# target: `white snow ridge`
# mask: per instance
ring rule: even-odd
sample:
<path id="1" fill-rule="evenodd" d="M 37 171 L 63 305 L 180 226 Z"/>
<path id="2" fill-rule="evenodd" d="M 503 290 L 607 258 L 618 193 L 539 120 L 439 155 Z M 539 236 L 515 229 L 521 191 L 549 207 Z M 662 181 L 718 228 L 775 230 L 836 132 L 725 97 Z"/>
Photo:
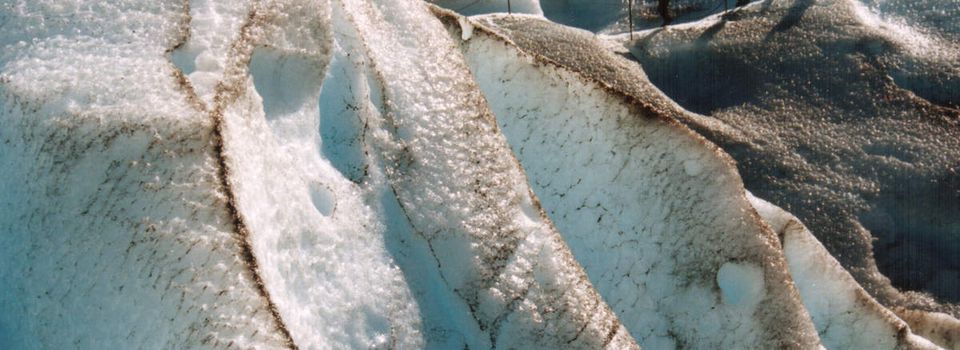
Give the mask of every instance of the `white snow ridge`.
<path id="1" fill-rule="evenodd" d="M 11 0 L 0 8 L 0 349 L 242 348 L 247 349 L 960 349 L 960 324 L 945 303 L 928 308 L 878 302 L 796 216 L 746 191 L 733 159 L 698 128 L 728 131 L 721 123 L 685 110 L 649 82 L 641 66 L 624 58 L 627 49 L 545 19 L 540 1 L 306 0 L 238 1 L 113 1 Z M 920 87 L 925 62 L 938 62 L 941 76 L 932 89 L 953 85 L 954 67 L 911 51 L 901 74 Z M 431 3 L 469 14 L 494 13 L 468 18 Z M 583 7 L 556 3 L 550 9 Z"/>

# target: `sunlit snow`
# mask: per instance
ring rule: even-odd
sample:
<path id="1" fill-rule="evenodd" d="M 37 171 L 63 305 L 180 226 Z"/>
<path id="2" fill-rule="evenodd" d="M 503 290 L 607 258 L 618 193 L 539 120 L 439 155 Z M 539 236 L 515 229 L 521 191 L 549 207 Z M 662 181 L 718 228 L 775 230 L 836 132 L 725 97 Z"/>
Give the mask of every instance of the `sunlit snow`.
<path id="1" fill-rule="evenodd" d="M 15 0 L 0 7 L 0 349 L 208 348 L 303 349 L 749 349 L 959 349 L 957 293 L 960 203 L 960 117 L 957 6 L 949 0 L 927 0 L 915 5 L 879 0 L 762 0 L 737 8 L 734 1 L 672 0 L 677 25 L 661 28 L 655 2 L 637 1 L 628 23 L 625 1 L 451 0 L 94 1 Z"/>

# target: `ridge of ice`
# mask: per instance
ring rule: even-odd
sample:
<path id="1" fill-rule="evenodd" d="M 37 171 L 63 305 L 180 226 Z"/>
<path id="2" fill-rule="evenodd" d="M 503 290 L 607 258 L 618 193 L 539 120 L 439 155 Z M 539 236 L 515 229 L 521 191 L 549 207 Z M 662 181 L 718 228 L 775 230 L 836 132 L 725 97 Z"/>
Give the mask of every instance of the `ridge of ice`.
<path id="1" fill-rule="evenodd" d="M 669 116 L 680 108 L 648 83 L 641 70 L 616 63 L 606 51 L 535 54 L 557 36 L 535 0 L 515 2 L 516 9 L 535 15 L 492 15 L 477 22 L 413 0 L 293 0 L 230 2 L 199 0 L 173 4 L 128 0 L 108 3 L 43 0 L 0 4 L 0 210 L 0 348 L 555 348 L 666 349 L 680 347 L 742 348 L 887 347 L 933 348 L 948 343 L 958 329 L 949 315 L 907 310 L 889 310 L 875 302 L 794 216 L 747 193 L 729 156 Z M 563 45 L 606 49 L 585 32 L 565 32 Z M 508 26 L 536 20 L 527 34 Z M 501 11 L 504 1 L 486 1 L 487 10 Z M 625 89 L 621 78 L 642 77 Z"/>

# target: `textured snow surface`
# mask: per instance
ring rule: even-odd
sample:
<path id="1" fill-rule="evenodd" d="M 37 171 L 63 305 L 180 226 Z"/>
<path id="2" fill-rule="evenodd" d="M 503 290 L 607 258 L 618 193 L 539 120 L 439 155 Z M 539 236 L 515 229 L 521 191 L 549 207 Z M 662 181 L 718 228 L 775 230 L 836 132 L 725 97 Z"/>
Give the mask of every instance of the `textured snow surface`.
<path id="1" fill-rule="evenodd" d="M 785 264 L 776 247 L 776 238 L 752 213 L 733 169 L 717 149 L 674 122 L 663 119 L 567 69 L 537 61 L 490 32 L 478 33 L 462 44 L 470 65 L 540 200 L 601 294 L 644 348 L 672 348 L 686 344 L 724 348 L 754 345 L 765 347 L 810 347 L 817 343 L 815 332 L 788 277 Z M 684 166 L 689 160 L 699 164 L 694 172 Z M 749 283 L 743 288 L 729 283 Z"/>
<path id="2" fill-rule="evenodd" d="M 775 1 L 752 5 L 728 16 L 668 30 L 647 32 L 628 45 L 654 83 L 684 108 L 709 116 L 717 126 L 693 126 L 736 158 L 748 189 L 797 215 L 868 291 L 886 305 L 957 314 L 958 290 L 954 281 L 958 270 L 960 189 L 957 167 L 960 163 L 960 118 L 956 98 L 960 75 L 957 45 L 947 34 L 924 31 L 922 23 L 909 26 L 889 20 L 858 1 Z M 937 300 L 914 292 L 903 294 L 892 288 L 882 273 L 890 278 L 896 288 L 928 293 Z"/>
<path id="3" fill-rule="evenodd" d="M 887 309 L 874 300 L 794 216 L 746 192 L 730 156 L 676 120 L 703 130 L 734 130 L 687 111 L 658 90 L 625 52 L 587 32 L 548 23 L 538 1 L 512 1 L 514 16 L 496 14 L 471 20 L 415 0 L 330 0 L 196 1 L 172 3 L 23 1 L 0 4 L 0 272 L 0 349 L 205 348 L 595 349 L 752 348 L 915 348 L 956 347 L 957 320 L 932 309 Z M 929 62 L 950 73 L 949 54 L 927 57 L 905 43 L 894 80 L 920 82 Z M 860 4 L 849 10 L 880 35 L 893 36 L 889 16 L 915 17 L 903 8 Z M 476 13 L 504 12 L 505 1 L 441 1 L 442 5 Z M 916 32 L 939 44 L 956 31 Z M 947 74 L 930 91 L 954 84 Z"/>
<path id="4" fill-rule="evenodd" d="M 592 287 L 537 203 L 458 51 L 438 21 L 418 2 L 319 1 L 236 4 L 193 2 L 190 7 L 154 10 L 160 18 L 146 29 L 167 28 L 151 37 L 88 38 L 43 40 L 42 26 L 17 28 L 30 42 L 9 43 L 18 50 L 4 50 L 4 115 L 4 163 L 24 165 L 4 169 L 3 215 L 4 284 L 12 290 L 2 296 L 4 345 L 15 347 L 232 347 L 367 348 L 371 347 L 506 348 L 636 348 L 634 341 Z M 22 5 L 6 16 L 50 16 Z M 139 27 L 116 20 L 117 33 L 133 32 Z M 112 50 L 112 40 L 128 46 Z"/>
<path id="5" fill-rule="evenodd" d="M 0 203 L 0 327 L 2 347 L 7 349 L 62 348 L 93 348 L 278 347 L 284 345 L 266 305 L 257 291 L 252 273 L 242 259 L 230 212 L 226 210 L 224 190 L 218 180 L 212 121 L 192 105 L 166 54 L 180 40 L 187 9 L 179 5 L 126 2 L 32 2 L 3 4 L 3 47 L 0 63 Z"/>
<path id="6" fill-rule="evenodd" d="M 684 111 L 667 99 L 649 94 L 659 94 L 640 71 L 625 65 L 623 58 L 612 54 L 596 53 L 606 45 L 589 35 L 585 35 L 578 31 L 560 27 L 532 18 L 495 16 L 475 18 L 497 33 L 509 36 L 510 40 L 525 50 L 551 63 L 560 65 L 576 72 L 585 78 L 594 79 L 612 91 L 651 103 L 640 108 L 652 113 L 665 112 L 693 126 L 728 131 L 729 127 L 703 117 Z M 841 267 L 825 261 L 834 259 L 825 251 L 813 254 L 813 258 L 798 261 L 790 261 L 791 255 L 786 256 L 792 267 L 801 273 L 804 266 L 827 265 L 836 270 L 832 276 L 847 276 L 832 283 L 832 289 L 820 289 L 817 285 L 825 285 L 826 281 L 797 280 L 804 302 L 818 327 L 827 348 L 844 347 L 848 344 L 862 344 L 881 348 L 895 346 L 922 347 L 929 346 L 928 342 L 906 331 L 904 323 L 869 297 Z M 831 298 L 833 292 L 838 289 L 851 296 L 846 300 L 857 299 L 856 307 L 846 308 L 852 312 L 843 319 L 844 312 L 832 313 L 830 309 L 811 309 Z M 955 332 L 950 322 L 930 321 L 935 332 L 929 332 L 925 327 L 917 331 L 932 339 L 940 337 L 939 343 L 951 348 L 950 336 L 938 336 Z M 773 215 L 776 219 L 770 224 L 775 232 L 783 233 L 783 228 L 792 216 Z M 812 243 L 792 251 L 795 257 L 799 251 L 823 249 L 811 236 Z M 687 161 L 683 163 L 684 173 L 695 174 L 703 170 Z M 857 330 L 874 321 L 873 332 L 863 333 Z M 540 195 L 549 211 L 550 205 L 546 195 Z M 555 42 L 556 46 L 537 44 L 544 42 Z M 852 336 L 837 337 L 841 332 L 846 332 Z M 869 343 L 883 338 L 887 343 Z M 510 137 L 509 127 L 503 127 Z M 560 191 L 564 198 L 569 193 Z M 604 288 L 598 284 L 598 288 L 604 293 Z M 532 30 L 522 30 L 518 28 L 532 28 Z M 758 207 L 762 215 L 765 209 Z M 522 119 L 530 118 L 526 114 Z"/>
<path id="7" fill-rule="evenodd" d="M 421 253 L 407 262 L 411 275 L 436 265 L 440 280 L 424 288 L 453 304 L 436 311 L 446 313 L 436 317 L 439 330 L 427 339 L 451 346 L 527 348 L 532 347 L 630 347 L 633 341 L 586 280 L 561 239 L 537 207 L 520 171 L 484 102 L 450 38 L 422 4 L 395 2 L 372 3 L 346 2 L 341 7 L 345 19 L 353 23 L 366 51 L 358 50 L 368 60 L 364 66 L 369 78 L 361 81 L 381 95 L 363 115 L 372 171 L 379 171 L 390 196 L 383 201 L 395 201 L 408 236 L 400 243 Z"/>
<path id="8" fill-rule="evenodd" d="M 784 253 L 792 276 L 797 285 L 805 305 L 825 346 L 831 349 L 894 349 L 899 347 L 936 349 L 936 346 L 923 339 L 909 333 L 907 324 L 890 311 L 886 309 L 869 296 L 816 239 L 805 226 L 791 214 L 768 202 L 748 194 L 749 200 L 761 216 L 781 238 Z"/>

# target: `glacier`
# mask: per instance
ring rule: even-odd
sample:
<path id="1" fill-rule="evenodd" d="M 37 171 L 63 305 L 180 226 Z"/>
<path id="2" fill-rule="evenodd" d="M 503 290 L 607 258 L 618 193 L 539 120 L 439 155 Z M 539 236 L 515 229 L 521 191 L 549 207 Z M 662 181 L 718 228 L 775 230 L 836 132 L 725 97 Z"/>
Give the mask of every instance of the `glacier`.
<path id="1" fill-rule="evenodd" d="M 718 1 L 676 1 L 680 25 L 625 34 L 621 6 L 588 8 L 588 1 L 512 1 L 509 15 L 504 1 L 328 0 L 117 2 L 41 0 L 0 3 L 0 287 L 0 348 L 379 348 L 658 349 L 697 348 L 960 349 L 960 321 L 949 288 L 956 210 L 950 203 L 955 176 L 943 170 L 957 161 L 955 28 L 946 19 L 952 14 L 879 1 L 763 1 L 726 12 Z M 914 269 L 937 281 L 928 294 L 900 289 L 904 278 L 888 268 L 903 244 L 917 244 L 944 263 Z M 824 148 L 861 149 L 866 153 L 839 152 L 850 162 L 835 168 L 836 156 L 803 154 Z M 658 19 L 647 17 L 637 28 L 652 28 Z"/>
<path id="2" fill-rule="evenodd" d="M 940 34 L 887 21 L 868 6 L 856 1 L 797 2 L 756 3 L 729 15 L 737 19 L 706 18 L 703 22 L 662 32 L 646 32 L 628 45 L 632 57 L 641 62 L 651 81 L 686 109 L 700 115 L 680 118 L 736 158 L 747 189 L 797 215 L 840 262 L 880 301 L 893 308 L 914 308 L 957 315 L 956 256 L 958 249 L 957 203 L 958 115 L 955 94 L 958 75 L 956 42 L 949 40 L 949 27 Z M 712 90 L 714 84 L 731 86 L 724 90 Z M 776 22 L 767 21 L 768 13 L 782 19 Z M 622 35 L 613 40 L 631 41 Z"/>

